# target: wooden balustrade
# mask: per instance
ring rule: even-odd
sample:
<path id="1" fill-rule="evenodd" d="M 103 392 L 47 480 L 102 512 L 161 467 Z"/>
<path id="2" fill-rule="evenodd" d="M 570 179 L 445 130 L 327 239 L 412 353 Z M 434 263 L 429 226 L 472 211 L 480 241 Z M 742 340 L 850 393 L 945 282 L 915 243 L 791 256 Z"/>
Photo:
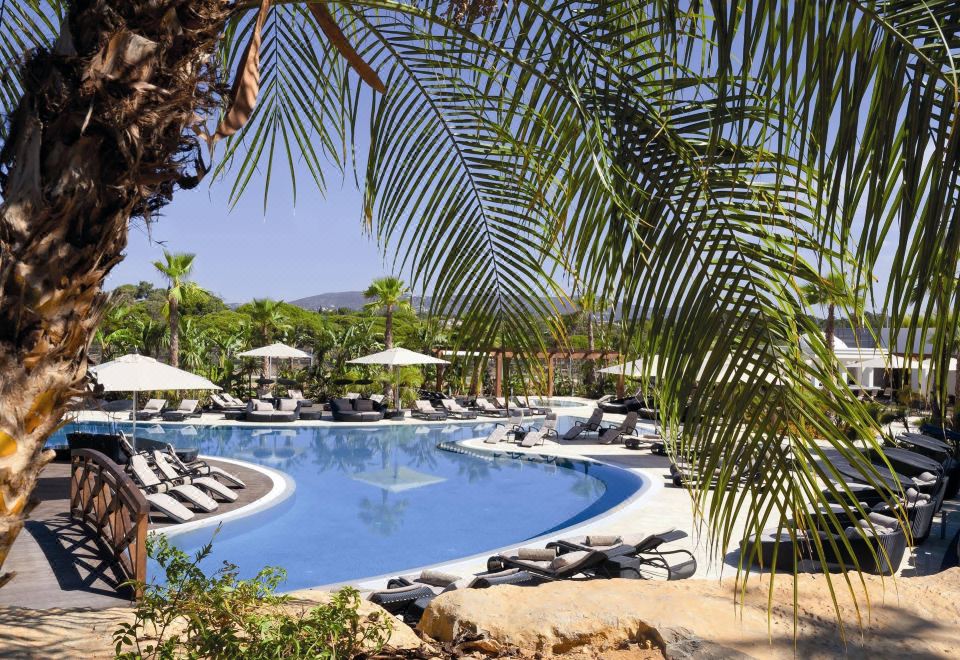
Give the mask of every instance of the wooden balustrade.
<path id="1" fill-rule="evenodd" d="M 76 449 L 71 452 L 71 479 L 70 514 L 72 519 L 85 525 L 98 537 L 106 551 L 111 553 L 116 565 L 128 579 L 146 582 L 146 540 L 148 525 L 149 504 L 143 494 L 121 467 L 101 452 L 90 449 Z"/>

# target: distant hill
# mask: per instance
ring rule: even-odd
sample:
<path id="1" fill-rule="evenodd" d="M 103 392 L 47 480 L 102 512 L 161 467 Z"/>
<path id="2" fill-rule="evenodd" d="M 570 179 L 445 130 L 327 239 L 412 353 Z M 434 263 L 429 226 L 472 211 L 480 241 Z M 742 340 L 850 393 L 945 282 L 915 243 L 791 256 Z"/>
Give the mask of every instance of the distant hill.
<path id="1" fill-rule="evenodd" d="M 333 311 L 340 308 L 348 308 L 354 310 L 362 309 L 366 302 L 361 291 L 346 291 L 325 293 L 286 302 L 293 305 L 312 311 L 322 310 L 327 311 Z M 422 304 L 424 308 L 430 307 L 430 299 L 415 296 L 412 301 L 414 308 L 419 310 Z M 573 311 L 570 307 L 562 305 L 560 299 L 555 299 L 553 304 L 560 305 L 563 313 L 569 313 Z"/>
<path id="2" fill-rule="evenodd" d="M 310 296 L 295 300 L 287 301 L 291 304 L 312 311 L 333 311 L 340 308 L 348 308 L 354 310 L 361 310 L 366 303 L 362 291 L 345 291 L 341 292 L 331 292 Z M 419 308 L 421 300 L 419 297 L 413 297 L 414 308 Z"/>

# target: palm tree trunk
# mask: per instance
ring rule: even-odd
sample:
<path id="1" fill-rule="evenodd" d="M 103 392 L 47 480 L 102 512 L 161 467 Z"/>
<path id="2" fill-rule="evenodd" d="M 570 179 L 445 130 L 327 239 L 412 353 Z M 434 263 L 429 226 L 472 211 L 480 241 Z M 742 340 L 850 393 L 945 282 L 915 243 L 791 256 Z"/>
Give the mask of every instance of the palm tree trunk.
<path id="1" fill-rule="evenodd" d="M 587 328 L 588 350 L 591 354 L 595 349 L 595 342 L 594 319 L 592 311 L 587 314 Z M 588 367 L 585 380 L 585 384 L 589 386 L 593 386 L 595 379 L 595 361 L 589 357 L 587 361 Z"/>
<path id="2" fill-rule="evenodd" d="M 169 302 L 169 316 L 170 336 L 169 359 L 170 365 L 174 367 L 179 367 L 179 313 L 178 304 L 175 298 L 171 298 Z"/>
<path id="3" fill-rule="evenodd" d="M 830 351 L 834 351 L 835 323 L 835 305 L 831 303 L 828 305 L 827 312 L 828 312 L 825 324 L 825 339 L 827 346 Z"/>
<path id="4" fill-rule="evenodd" d="M 392 305 L 387 305 L 385 312 L 385 331 L 384 338 L 385 348 L 389 349 L 393 348 L 393 309 Z"/>
<path id="5" fill-rule="evenodd" d="M 147 216 L 168 202 L 176 186 L 196 185 L 200 175 L 184 171 L 191 163 L 182 157 L 200 148 L 189 129 L 196 113 L 206 114 L 214 107 L 212 72 L 206 67 L 228 15 L 223 0 L 76 0 L 71 3 L 54 52 L 36 51 L 23 66 L 27 89 L 10 121 L 9 135 L 0 154 L 4 202 L 0 210 L 0 387 L 0 568 L 21 528 L 37 477 L 54 452 L 42 449 L 48 436 L 58 426 L 71 396 L 82 394 L 89 347 L 107 302 L 101 287 L 108 273 L 122 258 L 130 217 Z"/>

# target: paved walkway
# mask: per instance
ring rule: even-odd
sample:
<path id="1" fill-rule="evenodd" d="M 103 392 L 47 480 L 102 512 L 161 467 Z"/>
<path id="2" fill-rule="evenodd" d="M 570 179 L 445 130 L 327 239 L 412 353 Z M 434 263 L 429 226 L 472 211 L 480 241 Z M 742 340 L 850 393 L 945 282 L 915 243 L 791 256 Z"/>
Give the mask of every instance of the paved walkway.
<path id="1" fill-rule="evenodd" d="M 117 592 L 124 579 L 84 527 L 72 521 L 69 513 L 70 465 L 65 463 L 51 463 L 41 473 L 35 493 L 39 503 L 31 512 L 3 567 L 3 571 L 15 573 L 14 577 L 0 589 L 0 604 L 37 609 L 76 607 L 101 609 L 129 603 L 129 594 Z M 258 500 L 271 489 L 272 481 L 262 473 L 233 463 L 220 465 L 244 481 L 248 488 L 238 490 L 238 501 L 231 503 L 220 503 L 216 512 L 195 516 L 200 519 L 230 512 Z M 159 517 L 151 528 L 163 527 L 168 523 Z"/>

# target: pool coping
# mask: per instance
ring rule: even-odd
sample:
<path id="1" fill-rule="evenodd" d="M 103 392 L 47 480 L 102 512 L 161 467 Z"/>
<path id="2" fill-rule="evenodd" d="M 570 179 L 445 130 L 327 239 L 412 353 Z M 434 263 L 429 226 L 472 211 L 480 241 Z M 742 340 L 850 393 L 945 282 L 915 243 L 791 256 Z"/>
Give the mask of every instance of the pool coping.
<path id="1" fill-rule="evenodd" d="M 586 520 L 524 540 L 454 559 L 436 563 L 395 570 L 377 575 L 291 590 L 285 593 L 315 590 L 330 591 L 349 586 L 368 591 L 385 588 L 385 581 L 398 575 L 414 574 L 426 570 L 442 570 L 456 566 L 461 573 L 464 564 L 474 564 L 489 557 L 508 550 L 544 543 L 596 525 L 611 518 L 617 517 L 636 507 L 662 488 L 663 484 L 618 465 L 584 456 L 573 459 L 574 460 L 603 465 L 609 468 L 629 473 L 640 481 L 641 485 L 631 496 L 612 507 Z M 483 440 L 482 436 L 454 442 L 454 444 L 482 453 L 505 456 L 513 460 L 532 460 L 509 455 L 489 447 L 477 446 L 472 443 Z M 540 447 L 535 451 L 529 451 L 522 448 L 512 448 L 509 454 L 527 454 L 571 460 L 571 457 L 549 452 Z"/>
<path id="2" fill-rule="evenodd" d="M 217 462 L 237 465 L 260 473 L 268 477 L 272 483 L 271 490 L 259 498 L 239 508 L 220 514 L 198 520 L 160 528 L 148 531 L 152 534 L 162 534 L 170 538 L 175 538 L 187 533 L 217 526 L 223 523 L 234 521 L 256 514 L 280 504 L 294 494 L 296 487 L 296 481 L 284 472 L 260 465 L 237 459 L 214 456 L 201 456 L 198 458 L 213 460 Z"/>

